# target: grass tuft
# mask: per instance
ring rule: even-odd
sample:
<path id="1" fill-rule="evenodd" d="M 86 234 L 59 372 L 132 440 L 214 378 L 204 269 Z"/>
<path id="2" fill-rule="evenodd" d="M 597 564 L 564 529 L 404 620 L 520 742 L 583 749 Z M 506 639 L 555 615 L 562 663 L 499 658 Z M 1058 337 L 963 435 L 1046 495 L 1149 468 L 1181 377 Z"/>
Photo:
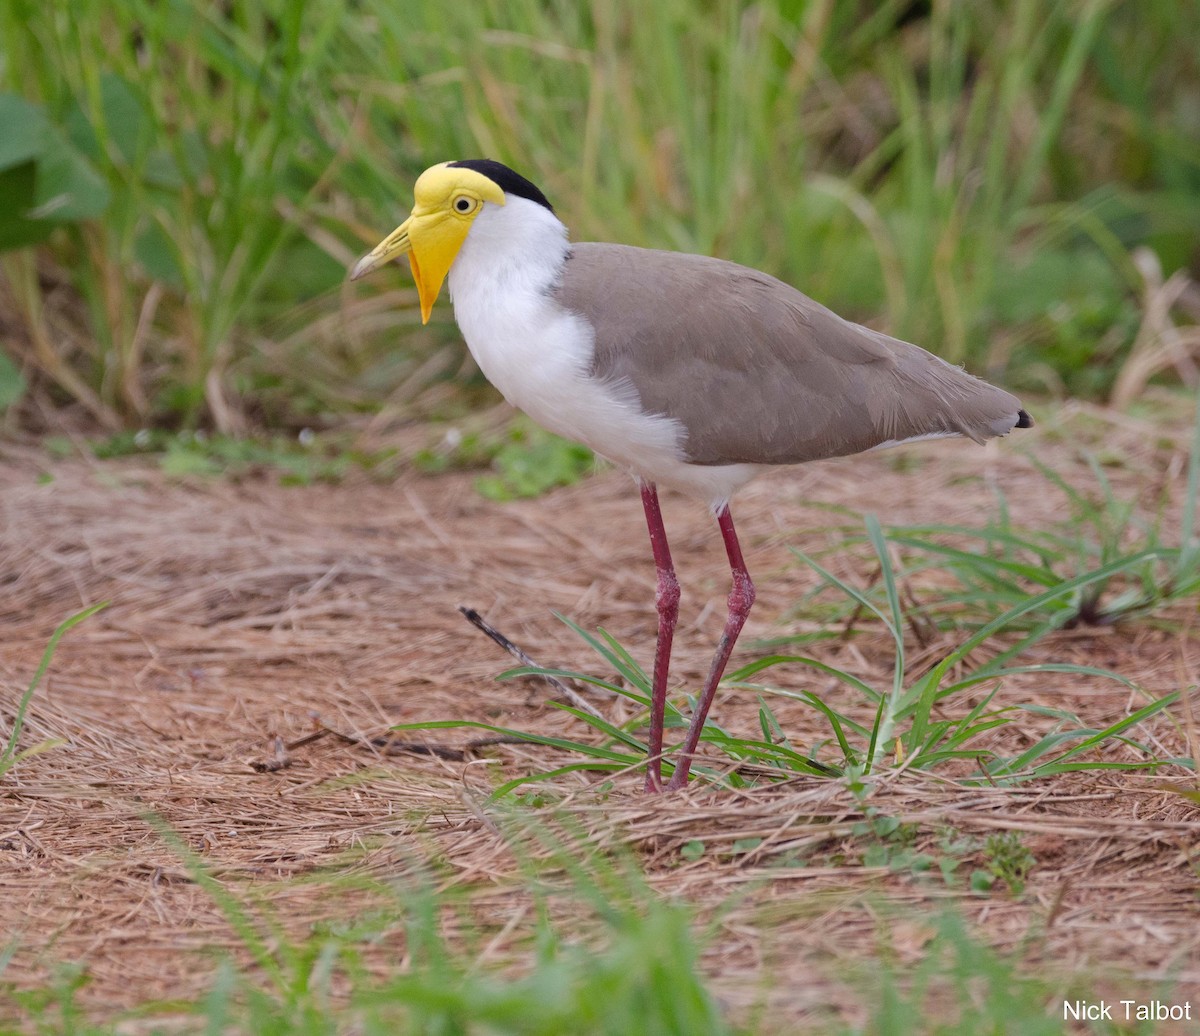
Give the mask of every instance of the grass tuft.
<path id="1" fill-rule="evenodd" d="M 212 1032 L 232 1029 L 262 1033 L 460 1033 L 477 1031 L 515 1036 L 552 1036 L 567 1031 L 596 1036 L 692 1032 L 731 1036 L 736 1030 L 723 1016 L 699 970 L 699 927 L 688 907 L 653 894 L 629 859 L 592 852 L 579 828 L 564 816 L 551 826 L 520 809 L 497 814 L 496 820 L 512 853 L 521 861 L 522 881 L 512 894 L 526 903 L 514 915 L 521 923 L 511 945 L 496 949 L 504 935 L 474 911 L 471 887 L 449 887 L 422 866 L 388 886 L 375 887 L 384 904 L 365 916 L 316 926 L 305 938 L 291 935 L 263 897 L 248 897 L 218 880 L 206 862 L 160 819 L 147 818 L 223 914 L 251 968 L 229 956 L 218 964 L 209 994 L 196 1004 L 172 1005 Z M 382 978 L 365 969 L 361 948 L 381 942 L 394 943 L 399 964 Z M 325 894 L 337 895 L 339 881 L 354 882 L 344 875 Z M 526 961 L 518 970 L 511 967 L 513 955 Z"/>
<path id="2" fill-rule="evenodd" d="M 729 761 L 723 768 L 709 760 L 697 764 L 697 772 L 710 781 L 736 788 L 799 774 L 857 780 L 890 764 L 921 771 L 951 770 L 967 781 L 1007 783 L 1063 773 L 1099 769 L 1152 770 L 1167 766 L 1193 767 L 1190 758 L 1167 758 L 1130 736 L 1138 726 L 1178 702 L 1179 692 L 1152 700 L 1103 728 L 1091 728 L 1070 712 L 1022 705 L 995 705 L 996 696 L 1006 677 L 1029 673 L 1075 675 L 1111 680 L 1144 697 L 1143 691 L 1122 675 L 1099 667 L 1069 663 L 1018 663 L 1020 654 L 1067 624 L 1057 605 L 1161 556 L 1164 550 L 1146 548 L 1022 597 L 951 648 L 923 672 L 914 673 L 908 668 L 904 632 L 913 623 L 901 598 L 889 540 L 875 516 L 866 518 L 867 537 L 875 552 L 883 590 L 882 602 L 797 551 L 797 556 L 857 608 L 873 615 L 892 642 L 895 660 L 890 685 L 879 689 L 853 674 L 812 656 L 773 653 L 728 674 L 724 687 L 757 694 L 762 739 L 735 736 L 709 720 L 701 742 Z M 497 799 L 529 783 L 549 780 L 574 771 L 622 772 L 643 766 L 647 748 L 639 732 L 647 721 L 651 680 L 629 651 L 605 630 L 593 635 L 566 618 L 561 619 L 592 648 L 615 678 L 527 665 L 507 671 L 500 678 L 540 676 L 577 680 L 603 689 L 637 704 L 640 711 L 623 725 L 561 703 L 551 703 L 585 725 L 595 740 L 532 734 L 479 722 L 449 721 L 401 724 L 394 730 L 476 728 L 584 758 L 513 779 L 495 789 Z M 829 733 L 808 753 L 794 747 L 770 704 L 772 699 L 802 703 L 816 713 Z M 831 677 L 852 693 L 853 700 L 837 707 L 809 690 L 764 683 L 762 673 L 798 667 Z M 1031 716 L 1052 720 L 1050 729 L 1023 751 L 1006 756 L 993 747 L 1003 727 Z M 679 705 L 668 700 L 665 727 L 671 731 L 685 727 L 688 719 Z M 1120 743 L 1140 758 L 1106 759 L 1102 753 Z M 868 725 L 853 717 L 863 705 L 874 714 Z M 972 657 L 986 645 L 988 660 L 972 665 Z M 664 762 L 670 770 L 673 750 L 668 749 Z M 964 762 L 976 768 L 962 777 Z M 991 687 L 981 698 L 975 692 L 986 685 Z M 1029 616 L 1049 615 L 1029 625 Z M 905 536 L 906 545 L 922 542 Z"/>
<path id="3" fill-rule="evenodd" d="M 72 628 L 106 607 L 108 602 L 102 602 L 80 611 L 63 621 L 53 632 L 43 653 L 39 666 L 17 705 L 9 738 L 0 753 L 0 780 L 21 761 L 60 745 L 60 741 L 45 741 L 24 750 L 17 750 L 26 714 L 35 691 L 48 670 L 60 640 Z"/>

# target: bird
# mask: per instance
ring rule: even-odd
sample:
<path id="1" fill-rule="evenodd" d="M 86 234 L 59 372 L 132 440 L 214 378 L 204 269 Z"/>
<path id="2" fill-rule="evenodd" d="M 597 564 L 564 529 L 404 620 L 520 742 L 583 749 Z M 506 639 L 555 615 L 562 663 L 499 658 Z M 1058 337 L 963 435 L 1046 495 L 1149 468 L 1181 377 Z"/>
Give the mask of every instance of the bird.
<path id="1" fill-rule="evenodd" d="M 1015 396 L 918 347 L 844 319 L 778 278 L 719 258 L 610 243 L 574 242 L 543 191 L 520 173 L 494 159 L 466 159 L 435 164 L 415 179 L 412 214 L 351 269 L 352 281 L 406 255 L 418 290 L 422 323 L 427 323 L 443 285 L 447 283 L 458 328 L 481 371 L 511 404 L 557 435 L 580 442 L 632 474 L 640 491 L 656 573 L 655 605 L 658 619 L 647 736 L 646 793 L 685 788 L 715 693 L 756 596 L 731 515 L 730 499 L 741 486 L 766 469 L 942 437 L 964 437 L 979 443 L 1034 424 Z M 726 622 L 668 783 L 663 783 L 664 723 L 670 660 L 681 595 L 659 503 L 658 486 L 672 487 L 708 503 L 722 537 L 731 573 Z"/>

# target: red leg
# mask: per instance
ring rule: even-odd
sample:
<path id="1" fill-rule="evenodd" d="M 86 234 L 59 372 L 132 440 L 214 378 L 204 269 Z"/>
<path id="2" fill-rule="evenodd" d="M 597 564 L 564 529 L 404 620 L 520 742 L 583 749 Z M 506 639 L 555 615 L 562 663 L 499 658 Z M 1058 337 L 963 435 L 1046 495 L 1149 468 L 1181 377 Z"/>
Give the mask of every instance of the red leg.
<path id="1" fill-rule="evenodd" d="M 756 594 L 754 586 L 745 565 L 731 515 L 727 504 L 717 515 L 732 573 L 732 588 L 729 595 L 727 620 L 674 773 L 666 790 L 675 790 L 686 785 L 694 754 L 697 748 L 709 709 L 733 648 L 754 602 Z"/>
<path id="2" fill-rule="evenodd" d="M 662 791 L 662 775 L 661 756 L 663 748 L 663 732 L 670 654 L 679 611 L 680 590 L 673 566 L 655 485 L 649 482 L 641 482 L 641 492 L 656 569 L 656 606 L 659 622 L 654 664 L 648 744 L 649 759 L 645 789 L 649 791 Z"/>

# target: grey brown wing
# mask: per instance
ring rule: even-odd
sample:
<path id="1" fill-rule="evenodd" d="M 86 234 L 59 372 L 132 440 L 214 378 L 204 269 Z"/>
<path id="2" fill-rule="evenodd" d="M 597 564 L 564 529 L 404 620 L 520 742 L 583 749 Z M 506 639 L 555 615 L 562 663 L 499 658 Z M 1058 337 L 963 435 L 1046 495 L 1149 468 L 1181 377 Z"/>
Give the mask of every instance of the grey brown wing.
<path id="1" fill-rule="evenodd" d="M 914 346 L 843 320 L 790 286 L 758 271 L 712 258 L 602 244 L 574 245 L 558 290 L 559 303 L 587 318 L 595 331 L 594 375 L 634 386 L 644 410 L 677 419 L 686 430 L 685 455 L 691 463 L 711 465 L 738 463 L 783 464 L 854 453 L 885 443 L 932 435 L 966 435 L 978 440 L 1009 431 L 1020 419 L 1017 399 Z"/>

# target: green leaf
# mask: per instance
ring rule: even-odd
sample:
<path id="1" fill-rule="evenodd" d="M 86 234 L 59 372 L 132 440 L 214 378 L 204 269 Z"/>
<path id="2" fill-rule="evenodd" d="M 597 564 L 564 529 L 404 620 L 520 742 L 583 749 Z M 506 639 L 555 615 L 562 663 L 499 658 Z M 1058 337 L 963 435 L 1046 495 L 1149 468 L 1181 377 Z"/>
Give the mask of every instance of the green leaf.
<path id="1" fill-rule="evenodd" d="M 90 163 L 72 147 L 57 129 L 50 128 L 47 134 L 46 146 L 38 164 L 35 218 L 65 222 L 93 218 L 101 214 L 109 205 L 110 193 L 106 184 Z"/>
<path id="2" fill-rule="evenodd" d="M 138 158 L 152 131 L 145 107 L 128 82 L 112 72 L 105 72 L 100 79 L 100 100 L 106 135 L 119 151 L 126 163 L 133 164 Z"/>
<path id="3" fill-rule="evenodd" d="M 37 158 L 44 150 L 44 139 L 48 124 L 42 110 L 19 96 L 0 92 L 0 170 L 5 170 Z"/>
<path id="4" fill-rule="evenodd" d="M 4 351 L 0 351 L 0 415 L 21 399 L 27 387 L 25 379 L 21 371 L 12 361 Z"/>
<path id="5" fill-rule="evenodd" d="M 173 287 L 182 289 L 185 284 L 185 277 L 180 262 L 179 251 L 176 244 L 157 222 L 150 222 L 138 235 L 134 243 L 134 255 L 152 278 Z"/>
<path id="6" fill-rule="evenodd" d="M 498 475 L 484 476 L 476 481 L 477 490 L 487 498 L 499 501 L 538 496 L 557 486 L 573 484 L 585 476 L 594 466 L 593 453 L 585 447 L 560 438 L 539 428 L 519 426 L 514 433 L 514 441 L 505 444 L 496 454 L 492 464 Z"/>
<path id="7" fill-rule="evenodd" d="M 972 871 L 969 882 L 971 891 L 978 893 L 985 893 L 989 892 L 997 879 L 995 875 L 987 871 L 977 869 Z"/>
<path id="8" fill-rule="evenodd" d="M 59 224 L 97 216 L 107 208 L 110 197 L 108 187 L 87 160 L 48 119 L 41 108 L 11 94 L 0 94 L 0 250 L 23 247 L 43 241 Z"/>
<path id="9" fill-rule="evenodd" d="M 27 215 L 35 206 L 36 188 L 36 163 L 31 160 L 0 171 L 0 250 L 14 249 L 42 242 L 54 228 L 55 224 L 46 221 L 30 220 Z"/>

